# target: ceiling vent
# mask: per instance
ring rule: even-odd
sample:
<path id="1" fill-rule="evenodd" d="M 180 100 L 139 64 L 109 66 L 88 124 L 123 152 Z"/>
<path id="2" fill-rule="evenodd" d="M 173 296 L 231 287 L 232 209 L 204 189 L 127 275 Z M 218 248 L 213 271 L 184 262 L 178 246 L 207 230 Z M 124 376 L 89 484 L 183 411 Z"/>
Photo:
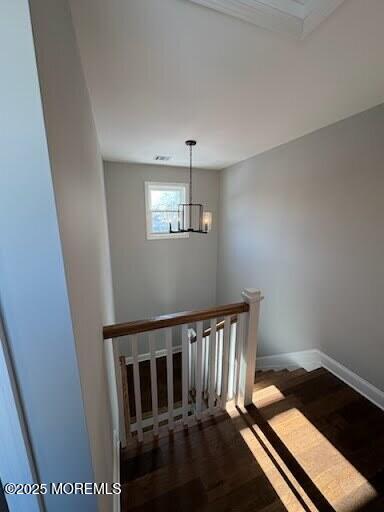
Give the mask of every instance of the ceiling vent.
<path id="1" fill-rule="evenodd" d="M 338 7 L 345 0 L 190 0 L 193 2 L 229 15 L 249 22 L 264 28 L 278 32 L 284 33 L 296 39 L 303 39 L 310 33 Z"/>
<path id="2" fill-rule="evenodd" d="M 157 161 L 168 161 L 172 158 L 170 156 L 162 155 L 155 155 L 154 160 Z"/>

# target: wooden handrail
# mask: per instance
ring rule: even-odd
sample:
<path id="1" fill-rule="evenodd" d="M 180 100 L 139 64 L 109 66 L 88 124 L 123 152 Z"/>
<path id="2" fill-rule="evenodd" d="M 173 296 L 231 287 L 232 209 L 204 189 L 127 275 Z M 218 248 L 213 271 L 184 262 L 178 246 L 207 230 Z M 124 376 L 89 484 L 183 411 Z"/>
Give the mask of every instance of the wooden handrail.
<path id="1" fill-rule="evenodd" d="M 216 331 L 222 330 L 224 327 L 224 320 L 222 320 L 216 324 Z M 202 336 L 203 338 L 210 335 L 211 329 L 211 327 L 208 327 L 208 328 L 204 330 Z M 238 318 L 237 314 L 230 317 L 230 324 L 233 324 L 237 322 L 237 318 Z M 196 334 L 195 336 L 190 337 L 191 344 L 192 343 L 196 342 L 197 338 Z"/>
<path id="2" fill-rule="evenodd" d="M 104 326 L 103 331 L 103 338 L 107 339 L 146 332 L 163 328 L 216 318 L 224 317 L 230 315 L 235 315 L 249 311 L 249 304 L 244 302 L 229 304 L 200 310 L 174 313 L 174 314 L 158 316 L 153 318 L 125 323 L 116 324 Z"/>

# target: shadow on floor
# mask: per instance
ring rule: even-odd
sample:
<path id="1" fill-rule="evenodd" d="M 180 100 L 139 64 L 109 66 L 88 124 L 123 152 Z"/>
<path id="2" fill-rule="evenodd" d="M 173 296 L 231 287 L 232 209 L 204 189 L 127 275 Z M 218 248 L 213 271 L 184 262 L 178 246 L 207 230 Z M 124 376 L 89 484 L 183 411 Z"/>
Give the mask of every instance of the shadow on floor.
<path id="1" fill-rule="evenodd" d="M 121 459 L 122 497 L 122 512 L 162 510 L 190 512 L 195 511 L 242 511 L 282 512 L 300 508 L 306 512 L 314 509 L 308 505 L 308 498 L 319 512 L 384 512 L 383 476 L 384 462 L 384 413 L 325 370 L 322 369 L 295 379 L 286 374 L 281 381 L 274 384 L 280 393 L 279 400 L 262 407 L 251 406 L 237 418 L 225 413 L 171 436 L 167 436 L 133 454 L 123 451 Z M 376 492 L 366 500 L 358 488 L 349 493 L 349 473 L 341 474 L 343 496 L 332 493 L 326 484 L 319 488 L 291 449 L 289 437 L 275 431 L 273 419 L 292 410 L 297 410 L 311 431 L 315 430 L 320 439 L 325 439 L 324 450 L 321 455 L 327 472 L 327 455 L 329 450 L 341 454 Z M 302 451 L 308 443 L 308 457 L 316 474 L 317 466 L 316 455 L 307 437 L 303 434 Z M 266 475 L 260 464 L 260 455 L 274 470 Z M 301 488 L 300 492 L 292 481 L 291 474 Z M 328 466 L 332 468 L 332 459 Z"/>
<path id="2" fill-rule="evenodd" d="M 258 426 L 313 502 L 322 511 L 334 510 L 297 461 L 294 455 L 270 425 L 270 420 L 279 415 L 294 408 L 299 410 L 313 427 L 347 460 L 375 491 L 376 496 L 371 498 L 365 503 L 358 503 L 363 490 L 356 490 L 355 496 L 350 496 L 349 503 L 345 503 L 345 509 L 349 512 L 368 512 L 384 511 L 384 412 L 356 392 L 326 370 L 321 369 L 312 373 L 311 378 L 289 382 L 288 378 L 274 384 L 285 398 L 259 409 L 254 405 L 247 407 L 248 416 L 252 419 L 251 425 L 245 414 L 244 419 L 256 435 L 252 423 Z"/>

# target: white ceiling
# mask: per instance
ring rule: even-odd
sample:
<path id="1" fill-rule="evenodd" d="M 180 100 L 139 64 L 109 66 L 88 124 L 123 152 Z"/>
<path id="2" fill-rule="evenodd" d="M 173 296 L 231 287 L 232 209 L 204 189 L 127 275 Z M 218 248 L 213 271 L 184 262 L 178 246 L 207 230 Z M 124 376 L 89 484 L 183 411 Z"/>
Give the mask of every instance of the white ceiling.
<path id="1" fill-rule="evenodd" d="M 104 159 L 154 163 L 154 155 L 172 155 L 167 165 L 186 165 L 189 157 L 183 142 L 188 138 L 197 138 L 198 144 L 195 153 L 196 165 L 209 168 L 222 168 L 383 102 L 384 96 L 384 0 L 347 0 L 311 34 L 303 40 L 298 41 L 204 7 L 187 0 L 71 0 L 73 15 L 102 152 Z"/>

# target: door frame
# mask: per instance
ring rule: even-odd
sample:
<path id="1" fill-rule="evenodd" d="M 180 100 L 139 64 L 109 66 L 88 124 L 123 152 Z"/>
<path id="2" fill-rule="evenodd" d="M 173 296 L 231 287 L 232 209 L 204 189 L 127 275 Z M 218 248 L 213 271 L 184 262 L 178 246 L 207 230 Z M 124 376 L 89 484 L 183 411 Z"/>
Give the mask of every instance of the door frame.
<path id="1" fill-rule="evenodd" d="M 0 476 L 3 485 L 8 482 L 15 483 L 39 484 L 38 474 L 34 458 L 26 421 L 18 388 L 16 375 L 12 361 L 11 351 L 9 347 L 0 311 L 0 409 L 1 413 L 0 430 Z M 46 512 L 42 496 L 36 495 L 5 495 L 10 512 L 22 512 L 26 510 L 33 512 Z"/>

